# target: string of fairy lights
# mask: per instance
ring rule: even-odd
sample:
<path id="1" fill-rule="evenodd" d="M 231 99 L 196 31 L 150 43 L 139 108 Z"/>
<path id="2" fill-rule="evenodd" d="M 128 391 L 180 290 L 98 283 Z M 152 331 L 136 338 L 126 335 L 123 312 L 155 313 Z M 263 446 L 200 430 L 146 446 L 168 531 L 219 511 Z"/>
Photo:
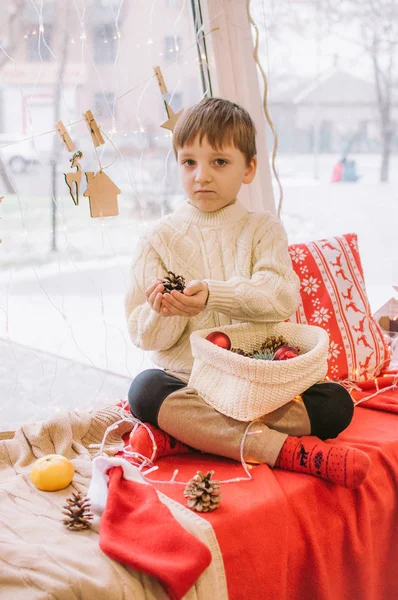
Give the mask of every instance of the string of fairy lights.
<path id="1" fill-rule="evenodd" d="M 86 351 L 82 349 L 74 333 L 74 329 L 71 322 L 63 308 L 65 296 L 63 296 L 59 305 L 51 297 L 41 283 L 40 278 L 31 255 L 28 237 L 29 231 L 24 221 L 24 211 L 17 188 L 13 186 L 15 195 L 20 207 L 20 213 L 25 239 L 25 245 L 31 268 L 42 293 L 46 296 L 46 300 L 52 308 L 59 313 L 65 324 L 79 354 L 84 357 L 85 361 L 92 366 L 96 366 Z M 141 81 L 132 88 L 119 94 L 115 93 L 113 101 L 104 103 L 96 112 L 107 108 L 112 115 L 112 126 L 109 132 L 109 141 L 115 148 L 119 157 L 124 160 L 122 151 L 114 145 L 111 138 L 117 131 L 115 124 L 115 106 L 117 101 L 133 91 L 141 88 L 141 93 L 136 105 L 132 106 L 139 124 L 139 134 L 145 134 L 145 128 L 140 122 L 140 104 L 150 83 L 155 80 L 155 76 L 151 74 L 145 81 Z M 180 71 L 177 85 L 172 90 L 170 96 L 171 101 L 178 85 L 183 81 L 180 62 L 183 61 L 186 66 L 190 62 L 197 68 L 198 56 L 189 61 L 187 55 L 187 49 L 196 48 L 197 40 L 183 50 L 176 45 L 168 50 L 173 54 L 173 59 L 168 61 L 165 68 L 175 64 Z M 92 56 L 87 50 L 87 40 L 84 5 L 80 5 L 80 10 L 75 1 L 75 9 L 78 16 L 81 30 L 79 38 L 71 38 L 70 43 L 75 44 L 79 41 L 81 45 L 81 70 L 84 66 L 85 56 L 89 56 L 92 68 L 98 71 Z M 133 376 L 127 366 L 128 345 L 123 331 L 113 325 L 108 324 L 105 315 L 105 310 L 103 294 L 97 287 L 92 277 L 92 284 L 96 287 L 100 306 L 102 327 L 106 330 L 110 327 L 116 328 L 124 342 L 124 364 L 131 378 Z M 29 36 L 37 38 L 40 46 L 40 40 L 48 49 L 53 59 L 57 60 L 56 56 L 49 45 L 44 41 L 46 28 L 43 24 L 43 12 L 44 6 L 42 2 L 40 7 L 36 7 L 39 26 L 24 34 L 24 40 Z M 9 329 L 9 293 L 14 269 L 11 269 L 8 280 L 6 292 L 5 306 L 0 308 L 5 316 L 5 339 L 11 341 Z M 55 354 L 56 364 L 52 379 L 49 383 L 49 392 L 50 404 L 55 411 L 61 410 L 52 394 L 52 384 L 57 373 L 59 348 Z M 113 13 L 115 34 L 114 39 L 119 47 L 122 34 L 119 27 L 118 20 L 120 9 L 119 4 L 119 10 Z M 61 204 L 59 206 L 63 224 L 62 230 L 68 250 L 68 223 Z M 186 5 L 185 0 L 174 24 L 174 39 L 177 40 L 178 34 L 177 26 Z M 69 257 L 75 271 L 84 273 L 85 278 L 91 276 L 80 269 L 71 254 Z M 24 140 L 34 140 L 38 137 L 54 133 L 55 129 L 24 138 Z M 92 394 L 95 399 L 100 393 L 106 377 L 99 371 L 101 378 L 99 389 Z M 104 240 L 109 232 L 105 220 L 101 219 L 101 228 Z M 70 113 L 67 121 L 69 128 L 79 122 L 83 122 L 83 118 L 73 122 Z M 153 41 L 149 35 L 146 45 L 150 53 L 154 46 Z M 107 344 L 105 339 L 104 349 L 105 353 L 105 372 L 108 364 Z M 98 77 L 102 95 L 106 98 L 104 85 L 102 79 Z M 65 94 L 64 85 L 59 81 L 62 98 Z M 31 93 L 33 95 L 39 82 L 37 78 Z M 43 57 L 40 55 L 39 69 L 44 62 Z M 152 14 L 156 8 L 155 1 L 152 5 Z M 205 55 L 202 51 L 201 60 L 207 60 Z M 3 144 L 0 149 L 7 147 L 12 144 Z M 118 257 L 112 248 L 113 258 Z M 36 356 L 40 359 L 40 355 L 31 350 Z M 165 137 L 170 137 L 170 133 L 165 133 Z M 40 161 L 40 155 L 37 150 L 37 156 Z M 31 188 L 29 196 L 34 194 Z M 140 370 L 142 365 L 135 365 Z M 6 52 L 1 46 L 0 51 Z M 202 30 L 202 35 L 208 35 Z M 104 38 L 103 43 L 109 42 Z M 142 158 L 145 151 L 141 151 Z M 9 60 L 14 61 L 10 55 Z M 160 51 L 159 56 L 164 55 Z M 113 68 L 116 63 L 116 56 Z M 65 102 L 64 107 L 68 108 Z"/>
<path id="2" fill-rule="evenodd" d="M 146 479 L 151 483 L 164 484 L 174 484 L 186 486 L 188 482 L 177 480 L 179 470 L 175 469 L 169 480 L 158 480 L 147 476 L 160 468 L 154 463 L 158 448 L 152 431 L 146 424 L 141 422 L 130 414 L 125 413 L 122 418 L 111 425 L 105 431 L 102 440 L 100 444 L 91 444 L 89 448 L 98 449 L 98 455 L 105 455 L 110 452 L 112 454 L 118 452 L 122 452 L 122 457 L 127 459 L 134 464 Z M 151 456 L 145 456 L 138 452 L 133 450 L 130 444 L 121 446 L 118 442 L 115 447 L 111 443 L 107 445 L 107 438 L 112 432 L 118 429 L 119 425 L 124 422 L 128 422 L 134 424 L 129 436 L 130 442 L 134 440 L 134 435 L 139 427 L 143 427 L 146 431 L 151 441 Z M 235 483 L 243 481 L 251 481 L 253 477 L 250 471 L 253 469 L 254 465 L 247 463 L 244 457 L 244 453 L 247 436 L 260 434 L 262 430 L 250 431 L 253 426 L 258 421 L 253 421 L 248 423 L 241 440 L 239 450 L 240 460 L 245 476 L 235 477 L 218 481 L 223 484 L 230 483 Z"/>
<path id="3" fill-rule="evenodd" d="M 120 56 L 123 31 L 120 26 L 120 19 L 123 2 L 111 2 L 110 10 L 113 35 L 104 38 L 101 43 L 105 46 L 115 42 L 116 50 L 112 66 L 113 100 L 109 101 L 107 94 L 107 87 L 90 49 L 88 29 L 86 3 L 74 1 L 71 6 L 78 20 L 80 31 L 68 41 L 73 45 L 81 44 L 80 62 L 78 72 L 82 73 L 87 64 L 97 76 L 97 81 L 104 102 L 92 112 L 96 115 L 107 109 L 112 122 L 107 132 L 107 138 L 114 151 L 114 159 L 118 158 L 125 168 L 131 189 L 135 186 L 128 163 L 128 158 L 112 139 L 118 132 L 116 116 L 116 104 L 134 92 L 139 92 L 137 101 L 131 104 L 131 111 L 137 124 L 132 133 L 143 137 L 147 132 L 141 112 L 146 93 L 157 77 L 152 73 L 126 90 L 122 88 L 123 81 L 120 77 L 116 68 Z M 189 9 L 187 0 L 182 0 L 172 28 L 173 45 L 166 50 L 172 57 L 163 67 L 166 73 L 171 66 L 176 67 L 175 83 L 170 92 L 167 102 L 172 102 L 174 95 L 184 88 L 184 66 L 191 65 L 197 69 L 200 62 L 206 75 L 209 71 L 204 42 L 206 36 L 212 33 L 212 22 L 208 23 L 210 30 L 205 32 L 197 14 L 195 12 L 195 38 L 192 44 L 180 47 L 179 34 L 183 25 L 183 17 Z M 117 331 L 123 341 L 123 358 L 125 370 L 131 379 L 132 374 L 128 364 L 128 342 L 123 330 L 107 320 L 104 296 L 92 275 L 81 268 L 69 250 L 69 233 L 68 220 L 61 201 L 53 198 L 59 209 L 62 225 L 61 231 L 64 237 L 69 260 L 74 270 L 85 277 L 96 291 L 100 312 L 100 323 L 105 335 L 104 346 L 104 372 L 97 370 L 101 381 L 92 395 L 94 405 L 103 388 L 110 360 L 107 340 L 109 330 Z M 73 323 L 64 309 L 65 291 L 59 303 L 55 302 L 42 283 L 32 255 L 29 240 L 29 230 L 26 224 L 24 206 L 16 187 L 12 181 L 20 213 L 26 251 L 33 274 L 51 309 L 57 312 L 62 319 L 79 355 L 93 367 L 98 367 L 79 341 Z M 47 42 L 44 15 L 46 4 L 44 0 L 37 4 L 31 0 L 37 16 L 37 24 L 22 35 L 23 39 L 31 38 L 37 40 L 39 57 L 38 69 L 46 62 L 41 51 L 42 45 L 54 61 L 60 61 L 51 45 Z M 147 52 L 152 65 L 165 57 L 165 52 L 155 50 L 154 16 L 159 7 L 155 0 L 148 4 L 148 24 L 146 40 L 135 44 L 136 50 Z M 5 340 L 11 341 L 9 326 L 9 302 L 10 290 L 15 267 L 9 273 L 5 294 L 5 303 L 0 309 L 5 318 L 4 333 Z M 101 218 L 99 223 L 104 254 L 106 243 L 111 250 L 111 256 L 117 269 L 118 258 L 106 220 Z M 66 85 L 58 81 L 64 110 L 68 116 L 67 127 L 72 133 L 76 125 L 84 122 L 83 118 L 76 119 L 66 101 Z M 53 394 L 53 385 L 57 372 L 61 349 L 65 342 L 61 341 L 55 354 L 55 369 L 48 386 L 50 405 L 54 411 L 62 410 Z M 24 141 L 34 140 L 43 136 L 56 134 L 56 128 L 33 135 L 32 115 L 28 106 L 29 127 L 32 134 L 17 142 L 0 145 L 0 150 Z M 165 182 L 168 174 L 168 163 L 172 152 L 170 146 L 164 157 L 163 179 Z M 205 77 L 205 88 L 202 92 L 202 97 L 208 95 L 210 90 L 210 79 Z M 16 66 L 16 61 L 0 44 L 0 51 Z M 145 226 L 146 218 L 143 205 L 140 201 L 140 221 Z M 199 56 L 189 59 L 189 50 L 199 48 Z M 145 155 L 145 148 L 142 146 L 139 161 L 141 170 Z M 31 178 L 29 196 L 34 196 L 35 179 Z M 38 76 L 30 93 L 33 94 L 41 82 Z M 153 139 L 158 140 L 160 136 L 171 137 L 171 132 L 159 133 Z M 144 359 L 142 354 L 140 363 L 134 366 L 141 371 Z M 72 88 L 76 91 L 80 80 L 78 75 Z M 40 151 L 35 147 L 37 158 L 42 165 Z M 59 257 L 57 257 L 59 272 L 63 273 Z M 133 223 L 127 223 L 127 230 L 137 226 Z M 20 81 L 18 87 L 23 97 L 23 87 Z M 220 13 L 213 19 L 227 16 Z M 30 350 L 41 361 L 40 355 Z M 101 169 L 101 156 L 97 157 Z M 112 163 L 103 167 L 109 168 Z"/>

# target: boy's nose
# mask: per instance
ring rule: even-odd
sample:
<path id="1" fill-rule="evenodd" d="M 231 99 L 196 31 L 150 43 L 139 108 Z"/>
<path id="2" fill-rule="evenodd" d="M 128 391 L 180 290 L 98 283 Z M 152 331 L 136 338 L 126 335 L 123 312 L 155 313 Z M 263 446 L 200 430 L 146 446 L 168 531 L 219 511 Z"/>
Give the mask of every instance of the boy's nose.
<path id="1" fill-rule="evenodd" d="M 209 170 L 205 167 L 198 166 L 196 170 L 195 177 L 195 181 L 200 184 L 203 183 L 210 182 L 211 180 L 211 175 Z"/>

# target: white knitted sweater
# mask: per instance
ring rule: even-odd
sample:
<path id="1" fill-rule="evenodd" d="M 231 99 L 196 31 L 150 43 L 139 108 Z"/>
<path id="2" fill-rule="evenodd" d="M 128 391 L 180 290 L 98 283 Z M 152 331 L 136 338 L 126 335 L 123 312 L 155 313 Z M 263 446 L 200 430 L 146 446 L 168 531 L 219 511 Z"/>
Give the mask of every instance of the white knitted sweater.
<path id="1" fill-rule="evenodd" d="M 233 324 L 240 322 L 273 322 L 285 320 L 296 310 L 299 298 L 299 281 L 291 266 L 286 234 L 279 220 L 270 213 L 249 212 L 237 201 L 220 210 L 209 213 L 200 210 L 186 202 L 173 213 L 159 220 L 139 241 L 132 264 L 129 284 L 125 305 L 129 334 L 134 344 L 144 350 L 150 350 L 153 361 L 161 367 L 189 377 L 193 362 L 190 346 L 190 334 L 195 330 Z M 152 310 L 146 301 L 145 289 L 150 286 L 156 277 L 164 277 L 169 270 L 184 277 L 187 284 L 193 279 L 206 281 L 209 288 L 209 297 L 206 309 L 195 317 L 189 318 L 177 316 L 166 317 Z"/>

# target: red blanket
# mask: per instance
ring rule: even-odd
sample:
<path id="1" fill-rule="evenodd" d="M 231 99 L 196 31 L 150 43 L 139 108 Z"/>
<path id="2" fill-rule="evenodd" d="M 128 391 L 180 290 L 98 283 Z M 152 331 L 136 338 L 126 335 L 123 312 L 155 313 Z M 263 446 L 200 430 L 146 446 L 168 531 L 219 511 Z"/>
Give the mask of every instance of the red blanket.
<path id="1" fill-rule="evenodd" d="M 219 510 L 204 516 L 210 521 L 216 533 L 223 555 L 231 600 L 260 600 L 268 598 L 274 600 L 392 600 L 398 597 L 398 417 L 393 413 L 398 405 L 398 390 L 376 396 L 374 400 L 385 407 L 377 411 L 365 408 L 366 403 L 356 409 L 355 416 L 349 428 L 339 437 L 339 441 L 366 451 L 371 458 L 371 469 L 367 481 L 357 490 L 349 490 L 309 476 L 273 470 L 264 465 L 252 468 L 253 481 L 222 484 L 222 501 Z M 214 470 L 217 480 L 245 476 L 242 467 L 234 462 L 209 455 L 190 454 L 164 458 L 158 461 L 159 470 L 150 475 L 155 479 L 169 479 L 175 469 L 180 469 L 176 481 L 186 481 L 198 471 Z M 179 502 L 184 503 L 183 485 L 157 484 L 158 489 Z"/>
<path id="2" fill-rule="evenodd" d="M 358 384 L 362 391 L 355 391 L 351 392 L 353 398 L 357 401 L 359 401 L 361 406 L 378 410 L 382 410 L 398 414 L 398 391 L 397 387 L 398 383 L 398 372 L 394 371 L 381 377 L 375 378 Z M 381 393 L 377 393 L 376 397 L 372 395 L 381 390 L 385 390 Z"/>

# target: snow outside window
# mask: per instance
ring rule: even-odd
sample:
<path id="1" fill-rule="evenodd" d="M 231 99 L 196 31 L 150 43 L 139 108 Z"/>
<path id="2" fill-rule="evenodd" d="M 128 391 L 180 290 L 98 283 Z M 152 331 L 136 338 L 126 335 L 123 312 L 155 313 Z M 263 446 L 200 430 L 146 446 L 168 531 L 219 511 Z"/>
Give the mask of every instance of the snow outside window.
<path id="1" fill-rule="evenodd" d="M 126 397 L 131 379 L 150 362 L 129 341 L 126 330 L 123 301 L 132 251 L 143 227 L 172 209 L 183 197 L 178 182 L 170 132 L 159 127 L 167 118 L 163 99 L 152 67 L 160 65 L 168 92 L 167 99 L 174 110 L 197 103 L 205 94 L 191 5 L 183 0 L 154 2 L 111 0 L 78 2 L 22 0 L 11 10 L 0 14 L 0 37 L 4 51 L 0 53 L 0 197 L 0 240 L 0 429 L 15 428 L 18 424 L 44 418 L 66 407 L 87 408 Z M 91 219 L 88 198 L 82 196 L 86 186 L 84 172 L 99 172 L 99 159 L 107 174 L 120 188 L 118 217 Z M 72 171 L 69 161 L 72 155 L 52 132 L 57 119 L 70 126 L 71 139 L 83 154 L 81 161 L 82 176 L 79 205 L 74 205 L 63 176 Z M 96 153 L 81 113 L 92 109 L 107 141 Z"/>
<path id="2" fill-rule="evenodd" d="M 352 0 L 339 0 L 322 3 L 315 0 L 251 0 L 251 11 L 260 33 L 259 58 L 267 75 L 269 86 L 269 110 L 277 131 L 279 143 L 277 167 L 284 191 L 282 219 L 287 229 L 290 242 L 295 243 L 350 232 L 357 232 L 369 298 L 374 311 L 393 295 L 391 285 L 398 285 L 398 209 L 397 194 L 398 172 L 398 47 L 396 43 L 398 23 L 398 3 L 390 3 L 388 11 L 378 9 L 378 3 L 368 0 L 359 3 Z M 377 50 L 372 53 L 369 49 L 372 39 Z M 267 138 L 271 149 L 272 135 L 268 132 Z M 279 193 L 275 187 L 276 203 Z"/>

